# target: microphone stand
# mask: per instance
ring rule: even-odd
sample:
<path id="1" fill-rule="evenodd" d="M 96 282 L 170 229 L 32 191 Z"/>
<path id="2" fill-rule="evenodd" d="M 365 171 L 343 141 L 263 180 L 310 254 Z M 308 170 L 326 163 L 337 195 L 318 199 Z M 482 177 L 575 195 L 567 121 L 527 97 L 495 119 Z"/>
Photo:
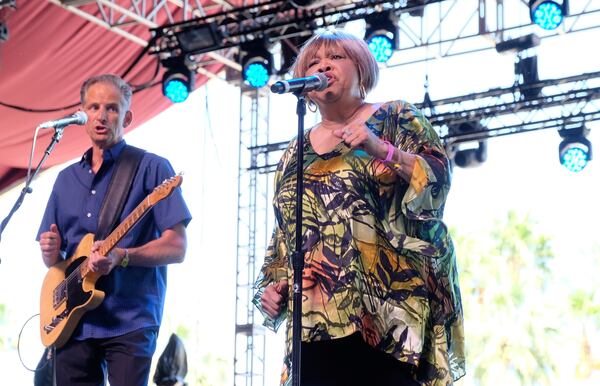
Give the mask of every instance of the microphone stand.
<path id="1" fill-rule="evenodd" d="M 19 209 L 21 205 L 24 200 L 26 194 L 33 192 L 30 186 L 32 181 L 36 176 L 41 169 L 43 164 L 50 154 L 54 147 L 60 140 L 63 134 L 64 126 L 55 126 L 55 132 L 50 143 L 44 153 L 44 155 L 38 164 L 34 172 L 30 174 L 26 181 L 25 185 L 15 203 L 9 213 L 4 219 L 0 225 L 0 242 L 2 233 L 15 212 Z"/>
<path id="2" fill-rule="evenodd" d="M 296 185 L 296 206 L 295 211 L 296 219 L 295 226 L 296 230 L 295 249 L 292 253 L 293 279 L 293 289 L 292 342 L 292 386 L 300 386 L 301 358 L 302 306 L 302 279 L 304 264 L 304 257 L 302 253 L 302 202 L 303 194 L 304 132 L 304 118 L 306 114 L 306 100 L 305 96 L 301 95 L 303 89 L 293 93 L 297 98 L 297 103 L 296 112 L 298 116 L 297 155 L 296 176 L 297 180 Z"/>

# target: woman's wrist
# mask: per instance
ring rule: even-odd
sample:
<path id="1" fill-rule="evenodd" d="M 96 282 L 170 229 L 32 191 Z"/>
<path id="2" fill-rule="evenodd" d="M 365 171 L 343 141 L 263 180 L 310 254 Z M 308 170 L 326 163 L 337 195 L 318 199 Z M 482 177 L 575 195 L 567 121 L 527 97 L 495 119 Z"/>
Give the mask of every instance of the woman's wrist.
<path id="1" fill-rule="evenodd" d="M 386 140 L 381 140 L 380 143 L 378 155 L 380 156 L 376 157 L 381 161 L 385 163 L 388 163 L 393 161 L 396 149 L 395 146 L 388 141 Z"/>

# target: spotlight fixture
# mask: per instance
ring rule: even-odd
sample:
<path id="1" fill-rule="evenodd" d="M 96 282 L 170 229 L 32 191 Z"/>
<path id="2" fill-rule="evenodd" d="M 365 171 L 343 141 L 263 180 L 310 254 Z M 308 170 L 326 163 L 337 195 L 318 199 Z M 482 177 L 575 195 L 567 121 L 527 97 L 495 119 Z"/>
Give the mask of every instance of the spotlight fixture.
<path id="1" fill-rule="evenodd" d="M 396 22 L 396 17 L 389 11 L 383 11 L 385 12 L 375 13 L 365 17 L 366 27 L 364 38 L 370 50 L 374 56 L 377 62 L 384 63 L 388 61 L 398 46 L 398 38 Z"/>
<path id="2" fill-rule="evenodd" d="M 185 101 L 188 97 L 190 92 L 193 91 L 195 77 L 193 71 L 186 65 L 184 57 L 174 57 L 163 60 L 161 64 L 165 67 L 165 71 L 163 75 L 162 84 L 163 95 L 170 99 L 174 103 L 180 103 Z"/>
<path id="3" fill-rule="evenodd" d="M 471 148 L 458 150 L 454 155 L 453 161 L 455 165 L 463 168 L 470 168 L 478 166 L 485 162 L 487 159 L 487 141 L 479 141 L 477 148 Z"/>
<path id="4" fill-rule="evenodd" d="M 450 153 L 454 165 L 464 168 L 469 168 L 479 166 L 487 160 L 487 140 L 479 140 L 476 148 L 468 148 L 458 149 L 458 147 L 452 147 Z M 473 136 L 479 133 L 484 133 L 487 129 L 478 121 L 466 121 L 468 122 L 463 122 L 458 125 L 449 126 L 449 135 L 458 138 L 465 138 Z"/>
<path id="5" fill-rule="evenodd" d="M 564 18 L 568 13 L 568 0 L 529 0 L 530 13 L 531 21 L 544 29 L 549 30 L 554 30 L 561 24 Z"/>
<path id="6" fill-rule="evenodd" d="M 199 26 L 195 26 L 176 33 L 176 38 L 183 53 L 187 54 L 192 53 L 196 54 L 211 51 L 220 46 L 220 41 L 221 37 L 215 23 L 211 23 Z"/>
<path id="7" fill-rule="evenodd" d="M 537 56 L 530 56 L 532 57 L 519 58 L 515 65 L 515 73 L 519 85 L 519 89 L 523 98 L 527 100 L 535 99 L 541 95 L 542 87 L 540 86 L 533 86 L 539 82 L 538 68 L 537 61 Z"/>
<path id="8" fill-rule="evenodd" d="M 560 136 L 563 140 L 559 143 L 559 159 L 562 165 L 566 167 L 569 171 L 576 172 L 581 172 L 592 158 L 592 149 L 591 142 L 586 138 L 590 130 L 583 125 L 573 129 L 562 129 L 558 131 Z"/>
<path id="9" fill-rule="evenodd" d="M 504 54 L 511 53 L 516 54 L 515 70 L 516 84 L 518 84 L 521 95 L 523 99 L 528 100 L 534 99 L 540 96 L 542 88 L 538 86 L 532 86 L 539 82 L 537 59 L 532 49 L 540 45 L 541 39 L 535 34 L 531 33 L 520 37 L 503 41 L 496 43 L 496 52 Z"/>
<path id="10" fill-rule="evenodd" d="M 272 55 L 266 47 L 266 42 L 262 39 L 258 39 L 253 41 L 244 43 L 240 45 L 240 60 L 242 68 L 242 75 L 245 82 L 253 88 L 260 88 L 266 86 L 272 73 L 273 61 Z"/>

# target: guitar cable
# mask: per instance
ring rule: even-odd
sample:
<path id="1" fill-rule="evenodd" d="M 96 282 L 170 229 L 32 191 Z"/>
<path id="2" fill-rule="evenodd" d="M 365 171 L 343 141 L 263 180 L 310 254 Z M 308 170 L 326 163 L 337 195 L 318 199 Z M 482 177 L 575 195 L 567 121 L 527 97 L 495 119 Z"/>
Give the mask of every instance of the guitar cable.
<path id="1" fill-rule="evenodd" d="M 53 356 L 53 349 L 48 349 L 47 351 L 46 362 L 41 367 L 37 367 L 34 369 L 29 368 L 25 363 L 21 355 L 21 351 L 20 347 L 21 337 L 24 330 L 28 323 L 35 317 L 41 314 L 37 313 L 28 318 L 23 325 L 18 335 L 17 346 L 17 351 L 19 359 L 24 368 L 34 373 L 43 369 L 49 364 Z"/>

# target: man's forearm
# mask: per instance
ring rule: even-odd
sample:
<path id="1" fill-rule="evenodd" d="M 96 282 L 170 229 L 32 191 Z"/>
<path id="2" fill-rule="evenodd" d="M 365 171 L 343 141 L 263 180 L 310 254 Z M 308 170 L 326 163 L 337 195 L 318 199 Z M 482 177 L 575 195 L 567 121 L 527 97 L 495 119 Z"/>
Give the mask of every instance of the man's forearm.
<path id="1" fill-rule="evenodd" d="M 141 246 L 132 248 L 127 248 L 129 260 L 128 265 L 147 267 L 152 267 L 183 262 L 187 245 L 185 226 L 180 223 L 173 227 L 164 231 L 160 238 L 149 242 Z"/>

